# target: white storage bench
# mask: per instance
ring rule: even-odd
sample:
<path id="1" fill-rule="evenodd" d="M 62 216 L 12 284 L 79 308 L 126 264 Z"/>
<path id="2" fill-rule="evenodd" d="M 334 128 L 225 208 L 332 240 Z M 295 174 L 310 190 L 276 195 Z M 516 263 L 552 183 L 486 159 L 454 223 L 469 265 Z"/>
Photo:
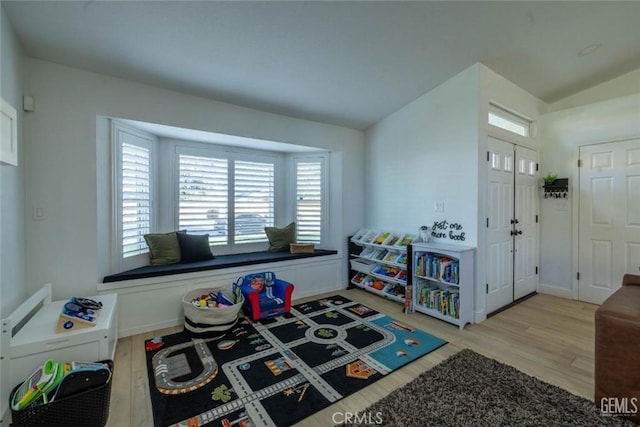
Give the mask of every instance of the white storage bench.
<path id="1" fill-rule="evenodd" d="M 56 333 L 59 316 L 64 305 L 69 300 L 51 301 L 51 284 L 46 284 L 19 307 L 7 318 L 2 320 L 2 371 L 2 399 L 16 385 L 25 379 L 48 359 L 59 361 L 86 361 L 113 360 L 117 339 L 117 294 L 107 294 L 88 297 L 103 304 L 95 326 Z M 5 401 L 0 408 L 0 417 L 4 409 Z"/>

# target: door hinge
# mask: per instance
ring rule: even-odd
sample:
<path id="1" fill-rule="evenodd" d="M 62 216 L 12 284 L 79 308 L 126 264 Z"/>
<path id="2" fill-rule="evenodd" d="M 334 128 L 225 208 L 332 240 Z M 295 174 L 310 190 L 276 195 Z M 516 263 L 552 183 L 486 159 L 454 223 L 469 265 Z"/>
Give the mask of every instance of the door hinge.
<path id="1" fill-rule="evenodd" d="M 486 292 L 488 295 L 489 291 L 489 287 L 487 286 L 489 286 L 487 282 L 486 287 Z"/>
<path id="2" fill-rule="evenodd" d="M 491 152 L 487 151 L 487 161 L 491 160 L 490 159 L 490 153 Z"/>
<path id="3" fill-rule="evenodd" d="M 489 219 L 487 216 L 486 221 L 486 227 L 489 228 Z"/>
<path id="4" fill-rule="evenodd" d="M 539 219 L 538 215 L 535 215 L 535 222 L 538 223 Z"/>
<path id="5" fill-rule="evenodd" d="M 536 171 L 539 171 L 539 165 L 540 164 L 536 163 Z"/>
<path id="6" fill-rule="evenodd" d="M 538 274 L 538 266 L 536 266 L 535 269 L 535 274 Z"/>
<path id="7" fill-rule="evenodd" d="M 576 277 L 577 280 L 580 280 L 580 274 L 581 273 L 577 272 Z"/>
<path id="8" fill-rule="evenodd" d="M 578 159 L 578 167 L 582 167 L 582 160 L 580 159 Z"/>

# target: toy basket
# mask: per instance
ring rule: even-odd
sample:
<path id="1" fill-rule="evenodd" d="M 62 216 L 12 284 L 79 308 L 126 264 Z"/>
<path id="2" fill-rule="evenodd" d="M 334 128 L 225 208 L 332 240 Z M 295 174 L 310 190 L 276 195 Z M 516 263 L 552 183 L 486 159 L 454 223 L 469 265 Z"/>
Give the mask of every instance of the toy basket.
<path id="1" fill-rule="evenodd" d="M 202 337 L 212 337 L 221 335 L 233 327 L 237 322 L 244 298 L 240 292 L 233 294 L 225 288 L 210 288 L 206 289 L 195 289 L 185 294 L 182 301 L 185 320 L 184 332 L 188 335 Z M 223 308 L 198 307 L 192 304 L 192 300 L 204 295 L 211 293 L 218 294 L 219 291 L 230 301 L 236 301 L 235 303 Z"/>
<path id="2" fill-rule="evenodd" d="M 111 384 L 113 380 L 113 361 L 106 360 L 98 362 L 107 364 L 112 372 L 112 378 L 103 385 L 45 404 L 32 404 L 21 410 L 17 411 L 12 409 L 12 426 L 17 427 L 66 427 L 71 426 L 96 427 L 104 427 L 108 421 L 111 391 Z M 10 401 L 21 385 L 19 383 L 12 391 L 10 395 Z"/>

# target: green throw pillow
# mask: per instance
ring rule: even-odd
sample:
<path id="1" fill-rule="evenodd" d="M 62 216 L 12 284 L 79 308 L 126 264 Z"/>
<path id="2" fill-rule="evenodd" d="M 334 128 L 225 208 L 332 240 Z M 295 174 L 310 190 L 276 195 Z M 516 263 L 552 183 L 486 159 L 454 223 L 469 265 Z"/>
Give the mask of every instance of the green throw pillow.
<path id="1" fill-rule="evenodd" d="M 181 259 L 181 255 L 180 248 L 177 236 L 177 232 L 171 232 L 169 233 L 156 233 L 144 235 L 145 240 L 149 248 L 150 254 L 150 261 L 151 265 L 158 265 L 178 263 Z"/>
<path id="2" fill-rule="evenodd" d="M 265 232 L 269 240 L 270 246 L 268 250 L 270 252 L 290 251 L 289 244 L 296 242 L 295 237 L 296 234 L 295 221 L 283 228 L 269 227 L 265 227 Z"/>

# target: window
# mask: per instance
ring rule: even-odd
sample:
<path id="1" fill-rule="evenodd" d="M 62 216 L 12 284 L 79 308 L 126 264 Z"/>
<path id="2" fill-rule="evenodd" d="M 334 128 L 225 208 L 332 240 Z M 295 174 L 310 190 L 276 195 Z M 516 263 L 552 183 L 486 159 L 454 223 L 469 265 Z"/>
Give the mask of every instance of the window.
<path id="1" fill-rule="evenodd" d="M 268 241 L 263 227 L 274 225 L 275 209 L 275 183 L 274 164 L 242 161 L 236 161 L 234 168 L 234 183 L 235 243 Z"/>
<path id="2" fill-rule="evenodd" d="M 153 169 L 152 165 L 154 140 L 152 136 L 144 134 L 114 123 L 112 127 L 112 133 L 114 148 L 116 186 L 117 188 L 115 205 L 116 219 L 116 258 L 118 262 L 149 252 L 143 236 L 153 231 Z"/>
<path id="3" fill-rule="evenodd" d="M 169 136 L 157 137 L 149 133 L 154 129 L 150 126 L 137 128 L 137 122 L 113 118 L 111 125 L 113 181 L 111 247 L 112 271 L 121 271 L 147 265 L 149 261 L 145 234 L 184 230 L 196 234 L 208 234 L 210 244 L 215 253 L 224 254 L 260 251 L 268 249 L 268 240 L 264 228 L 296 222 L 297 241 L 321 245 L 327 243 L 328 227 L 328 175 L 329 153 L 315 151 L 305 152 L 299 148 L 294 150 L 284 144 L 270 146 L 274 151 L 259 149 L 246 143 L 235 146 L 175 139 Z"/>
<path id="4" fill-rule="evenodd" d="M 298 242 L 306 242 L 319 244 L 322 239 L 323 221 L 324 217 L 323 212 L 324 199 L 323 201 L 324 162 L 322 158 L 315 159 L 296 159 L 295 164 L 296 189 L 295 202 L 296 237 Z"/>
<path id="5" fill-rule="evenodd" d="M 228 189 L 229 185 L 228 172 L 228 160 L 210 157 L 179 154 L 178 158 L 179 166 L 178 184 L 179 188 L 179 200 L 178 229 L 203 234 L 210 234 L 210 244 L 227 244 Z"/>
<path id="6" fill-rule="evenodd" d="M 244 157 L 238 154 L 216 153 L 211 150 L 193 150 L 180 147 L 178 151 L 178 187 L 179 191 L 178 210 L 178 229 L 209 235 L 211 245 L 232 245 L 246 243 L 258 243 L 268 241 L 263 227 L 275 225 L 275 162 L 272 158 L 267 161 L 240 160 L 232 157 Z"/>
<path id="7" fill-rule="evenodd" d="M 530 122 L 525 119 L 518 116 L 493 105 L 489 107 L 488 120 L 489 124 L 503 129 L 521 136 L 528 137 L 530 132 Z"/>

